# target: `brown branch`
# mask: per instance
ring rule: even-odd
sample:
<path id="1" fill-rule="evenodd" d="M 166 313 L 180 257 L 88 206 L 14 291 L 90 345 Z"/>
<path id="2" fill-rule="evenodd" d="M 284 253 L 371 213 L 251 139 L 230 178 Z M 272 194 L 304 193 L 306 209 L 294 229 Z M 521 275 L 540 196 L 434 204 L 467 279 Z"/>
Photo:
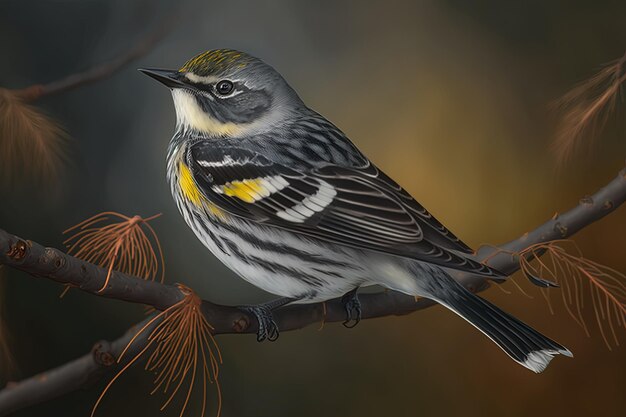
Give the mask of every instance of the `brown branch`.
<path id="1" fill-rule="evenodd" d="M 23 271 L 37 277 L 47 278 L 73 286 L 96 295 L 150 305 L 161 311 L 181 300 L 183 296 L 176 286 L 147 281 L 118 272 L 112 274 L 104 291 L 98 292 L 106 280 L 107 270 L 70 256 L 56 249 L 44 247 L 34 242 L 24 240 L 0 230 L 0 263 Z M 612 212 L 626 201 L 626 170 L 622 170 L 616 178 L 593 195 L 582 199 L 578 205 L 560 216 L 555 216 L 532 231 L 497 248 L 484 246 L 475 257 L 510 275 L 520 268 L 519 260 L 510 253 L 517 253 L 534 244 L 568 237 Z M 11 385 L 0 392 L 0 416 L 31 405 L 60 396 L 84 386 L 100 377 L 110 368 L 115 368 L 122 365 L 111 366 L 111 358 L 116 358 L 134 334 L 132 329 L 129 334 L 111 343 L 101 342 L 101 348 L 72 362 L 42 374 Z M 276 311 L 275 318 L 281 331 L 295 330 L 317 322 L 336 322 L 345 320 L 345 313 L 338 299 L 324 303 L 289 306 Z M 390 291 L 376 294 L 364 294 L 360 296 L 364 319 L 394 315 L 403 315 L 432 306 L 434 302 Z M 203 300 L 203 312 L 215 330 L 214 334 L 235 333 L 252 333 L 257 331 L 257 321 L 236 307 L 223 306 Z M 477 292 L 486 289 L 489 285 L 482 277 L 469 274 L 457 273 L 456 278 L 470 289 Z M 141 338 L 132 345 L 132 350 L 139 350 L 148 342 Z"/>
<path id="2" fill-rule="evenodd" d="M 175 27 L 176 13 L 170 12 L 166 18 L 159 24 L 156 29 L 137 42 L 134 46 L 124 53 L 119 55 L 111 60 L 97 65 L 84 71 L 67 76 L 61 79 L 50 82 L 46 84 L 37 84 L 13 92 L 27 102 L 35 101 L 43 97 L 69 91 L 87 84 L 93 83 L 109 77 L 113 75 L 131 62 L 143 56 L 152 50 L 157 43 L 161 40 Z"/>
<path id="3" fill-rule="evenodd" d="M 150 305 L 159 310 L 163 310 L 179 301 L 183 297 L 176 286 L 149 281 L 113 270 L 105 290 L 98 292 L 107 280 L 108 270 L 64 253 L 57 249 L 43 246 L 35 242 L 23 240 L 0 229 L 0 263 L 26 272 L 36 277 L 46 278 L 75 287 L 87 292 L 109 298 Z"/>
<path id="4" fill-rule="evenodd" d="M 126 365 L 127 361 L 138 353 L 147 342 L 150 330 L 143 332 L 130 347 L 127 353 L 127 360 L 117 364 L 116 360 L 139 329 L 146 325 L 152 317 L 150 317 L 128 330 L 125 335 L 112 342 L 102 341 L 96 343 L 88 354 L 51 370 L 39 374 L 18 383 L 10 383 L 0 393 L 0 416 L 10 415 L 20 409 L 54 399 L 73 391 L 89 386 L 111 371 L 118 370 Z M 156 321 L 151 328 L 157 325 Z"/>

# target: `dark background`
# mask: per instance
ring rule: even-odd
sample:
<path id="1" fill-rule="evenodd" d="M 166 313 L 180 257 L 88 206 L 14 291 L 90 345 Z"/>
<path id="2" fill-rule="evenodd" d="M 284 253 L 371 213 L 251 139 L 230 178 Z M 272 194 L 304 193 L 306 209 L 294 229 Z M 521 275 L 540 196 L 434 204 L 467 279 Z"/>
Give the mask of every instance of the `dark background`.
<path id="1" fill-rule="evenodd" d="M 44 188 L 23 184 L 0 192 L 0 228 L 51 246 L 62 247 L 62 230 L 98 212 L 112 210 L 131 215 L 165 214 L 153 223 L 165 248 L 168 282 L 185 282 L 206 298 L 222 303 L 239 304 L 264 301 L 271 297 L 234 276 L 204 249 L 178 215 L 165 180 L 165 150 L 174 127 L 174 111 L 168 91 L 135 70 L 143 66 L 179 68 L 192 55 L 222 46 L 246 51 L 274 65 L 310 105 L 336 123 L 376 162 L 469 244 L 498 243 L 515 238 L 609 181 L 623 165 L 626 154 L 622 116 L 610 122 L 594 151 L 581 154 L 558 173 L 548 147 L 555 128 L 547 105 L 604 63 L 622 56 L 626 43 L 626 1 L 537 1 L 303 2 L 186 1 L 178 5 L 145 1 L 4 1 L 0 1 L 0 86 L 14 88 L 50 81 L 109 59 L 132 44 L 175 8 L 182 18 L 171 35 L 146 56 L 105 81 L 41 101 L 37 104 L 62 123 L 72 136 L 71 163 L 58 183 Z M 225 416 L 365 416 L 462 415 L 469 416 L 588 415 L 617 416 L 626 413 L 626 352 L 623 347 L 608 351 L 593 324 L 591 339 L 569 318 L 556 293 L 553 316 L 539 292 L 516 274 L 516 280 L 533 298 L 524 297 L 510 282 L 483 295 L 574 351 L 575 359 L 556 358 L 544 374 L 535 375 L 515 363 L 470 326 L 440 307 L 405 316 L 365 321 L 352 331 L 335 324 L 284 333 L 277 343 L 257 344 L 253 336 L 219 336 L 224 362 L 221 371 Z M 60 285 L 7 270 L 2 278 L 4 313 L 19 370 L 4 378 L 21 379 L 85 354 L 98 339 L 114 339 L 143 317 L 143 308 L 74 291 L 59 301 Z M 622 209 L 575 237 L 587 257 L 626 272 L 626 214 Z M 151 377 L 138 368 L 124 376 L 102 403 L 97 416 L 156 415 L 163 396 L 149 396 Z M 106 381 L 89 388 L 15 414 L 19 417 L 49 415 L 86 416 Z M 188 415 L 197 415 L 200 403 L 196 398 Z M 593 311 L 586 310 L 586 317 L 593 323 Z M 179 415 L 174 406 L 165 415 Z"/>

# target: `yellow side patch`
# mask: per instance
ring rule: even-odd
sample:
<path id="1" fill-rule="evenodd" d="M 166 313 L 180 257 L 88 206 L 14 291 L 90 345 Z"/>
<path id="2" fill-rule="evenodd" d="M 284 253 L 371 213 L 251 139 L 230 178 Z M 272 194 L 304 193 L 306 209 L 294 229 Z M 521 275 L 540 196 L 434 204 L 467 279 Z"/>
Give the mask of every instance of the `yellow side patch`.
<path id="1" fill-rule="evenodd" d="M 253 180 L 233 181 L 223 186 L 224 195 L 236 197 L 245 202 L 252 203 L 266 193 L 266 189 L 262 184 L 262 179 L 251 179 Z"/>
<path id="2" fill-rule="evenodd" d="M 203 195 L 197 186 L 193 178 L 192 174 L 190 170 L 184 163 L 180 162 L 179 165 L 179 186 L 185 199 L 187 200 L 196 206 L 201 206 L 204 199 Z"/>
<path id="3" fill-rule="evenodd" d="M 223 211 L 214 204 L 212 203 L 207 203 L 207 208 L 210 214 L 223 220 L 224 220 L 226 216 L 225 215 L 224 211 Z"/>
<path id="4" fill-rule="evenodd" d="M 201 192 L 193 178 L 191 171 L 184 163 L 180 162 L 179 165 L 179 186 L 185 199 L 197 207 L 205 207 L 209 213 L 217 217 L 224 218 L 225 215 L 223 211 L 214 204 L 208 201 Z"/>

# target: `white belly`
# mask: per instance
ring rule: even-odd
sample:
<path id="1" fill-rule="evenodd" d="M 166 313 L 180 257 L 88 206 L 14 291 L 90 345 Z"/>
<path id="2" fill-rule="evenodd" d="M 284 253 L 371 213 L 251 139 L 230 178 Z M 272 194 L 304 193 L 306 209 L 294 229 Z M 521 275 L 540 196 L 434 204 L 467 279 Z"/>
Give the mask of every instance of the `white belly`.
<path id="1" fill-rule="evenodd" d="M 258 225 L 236 220 L 237 230 L 223 229 L 216 219 L 209 221 L 201 221 L 189 211 L 191 207 L 181 207 L 181 213 L 190 227 L 199 239 L 220 261 L 246 281 L 265 291 L 282 297 L 301 298 L 300 302 L 317 302 L 339 297 L 368 281 L 368 271 L 362 252 L 354 249 L 317 241 L 303 236 L 298 236 L 278 228 Z"/>

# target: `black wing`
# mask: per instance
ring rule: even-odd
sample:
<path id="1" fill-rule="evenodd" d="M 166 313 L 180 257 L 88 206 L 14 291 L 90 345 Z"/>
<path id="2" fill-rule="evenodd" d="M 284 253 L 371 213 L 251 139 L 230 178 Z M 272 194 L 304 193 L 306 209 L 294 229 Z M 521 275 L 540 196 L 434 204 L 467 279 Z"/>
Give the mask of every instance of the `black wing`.
<path id="1" fill-rule="evenodd" d="M 240 148 L 218 148 L 204 142 L 198 142 L 189 148 L 187 162 L 199 187 L 211 203 L 233 215 L 328 241 L 419 260 L 482 275 L 496 277 L 502 275 L 487 266 L 450 250 L 470 251 L 467 247 L 392 180 L 371 165 L 363 170 L 330 165 L 300 173 L 288 167 L 275 163 L 256 153 Z"/>

